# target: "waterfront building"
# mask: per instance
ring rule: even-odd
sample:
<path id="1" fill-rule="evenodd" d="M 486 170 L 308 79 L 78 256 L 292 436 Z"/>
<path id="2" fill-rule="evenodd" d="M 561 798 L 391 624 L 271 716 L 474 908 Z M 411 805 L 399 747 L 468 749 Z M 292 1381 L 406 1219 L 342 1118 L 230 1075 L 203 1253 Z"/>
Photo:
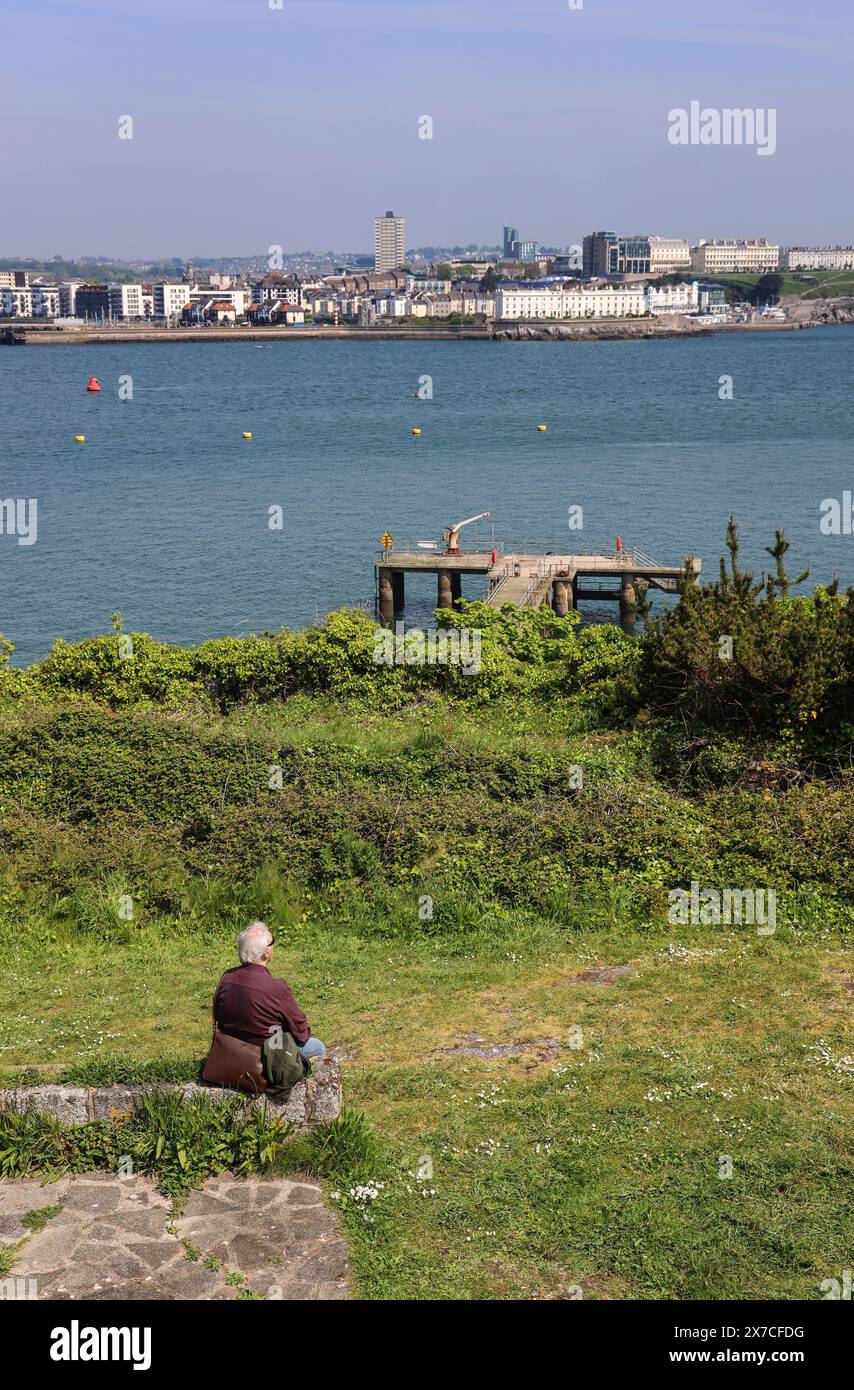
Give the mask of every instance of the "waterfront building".
<path id="1" fill-rule="evenodd" d="M 375 270 L 379 272 L 396 269 L 405 262 L 405 219 L 394 215 L 390 209 L 384 216 L 374 219 L 375 241 Z"/>
<path id="2" fill-rule="evenodd" d="M 78 291 L 83 282 L 79 280 L 69 280 L 59 284 L 60 317 L 75 317 L 77 313 L 76 299 Z"/>
<path id="3" fill-rule="evenodd" d="M 596 231 L 584 237 L 582 247 L 582 269 L 585 276 L 628 275 L 660 275 L 691 268 L 691 250 L 687 239 L 643 234 L 620 236 L 614 231 Z"/>
<path id="4" fill-rule="evenodd" d="M 238 317 L 243 317 L 246 312 L 248 294 L 247 290 L 235 288 L 226 290 L 209 286 L 193 286 L 189 292 L 189 302 L 208 302 L 212 300 L 221 303 L 229 303 Z M 284 295 L 281 302 L 290 302 Z"/>
<path id="5" fill-rule="evenodd" d="M 640 284 L 584 283 L 550 287 L 531 287 L 524 285 L 498 285 L 495 297 L 495 320 L 544 319 L 577 319 L 639 317 L 647 312 L 644 286 Z"/>
<path id="6" fill-rule="evenodd" d="M 699 286 L 697 281 L 664 285 L 646 284 L 646 300 L 648 312 L 654 315 L 661 314 L 691 314 L 699 311 Z"/>
<path id="7" fill-rule="evenodd" d="M 153 287 L 153 316 L 158 319 L 168 319 L 181 314 L 185 304 L 189 302 L 191 287 L 188 283 L 155 283 Z"/>
<path id="8" fill-rule="evenodd" d="M 482 315 L 488 320 L 495 317 L 495 295 L 481 290 L 477 282 L 462 283 L 458 290 L 461 304 L 460 311 L 463 315 Z"/>
<path id="9" fill-rule="evenodd" d="M 724 287 L 715 284 L 699 283 L 699 310 L 703 314 L 726 318 L 728 316 L 729 308 Z"/>
<path id="10" fill-rule="evenodd" d="M 684 238 L 669 238 L 653 235 L 648 238 L 649 245 L 650 273 L 656 275 L 691 269 L 691 250 L 688 240 Z"/>
<path id="11" fill-rule="evenodd" d="M 0 313 L 3 317 L 22 318 L 29 318 L 33 317 L 32 290 L 27 287 L 19 287 L 1 286 L 0 291 Z"/>
<path id="12" fill-rule="evenodd" d="M 783 258 L 783 268 L 790 270 L 817 270 L 840 271 L 854 269 L 854 247 L 829 246 L 825 247 L 791 247 L 786 249 Z"/>
<path id="13" fill-rule="evenodd" d="M 0 271 L 0 288 L 25 288 L 29 286 L 30 282 L 30 272 L 22 270 L 13 270 Z"/>
<path id="14" fill-rule="evenodd" d="M 274 301 L 295 305 L 299 305 L 302 301 L 301 294 L 301 285 L 298 277 L 291 275 L 284 275 L 278 272 L 272 272 L 252 286 L 252 303 L 261 304 Z"/>
<path id="15" fill-rule="evenodd" d="M 145 318 L 144 290 L 142 284 L 126 284 L 110 283 L 107 288 L 108 292 L 108 313 L 111 317 L 125 320 Z"/>
<path id="16" fill-rule="evenodd" d="M 610 246 L 618 240 L 617 231 L 596 231 L 584 237 L 582 245 L 582 264 L 583 274 L 588 277 L 605 275 L 609 273 Z"/>
<path id="17" fill-rule="evenodd" d="M 29 287 L 32 297 L 32 317 L 57 318 L 60 314 L 60 286 L 43 284 L 36 282 Z"/>
<path id="18" fill-rule="evenodd" d="M 105 319 L 110 317 L 110 294 L 107 286 L 102 284 L 82 284 L 77 289 L 75 299 L 75 310 L 77 316 L 86 319 Z"/>
<path id="19" fill-rule="evenodd" d="M 762 238 L 746 240 L 729 239 L 719 240 L 700 240 L 697 246 L 691 248 L 691 265 L 693 270 L 701 274 L 762 273 L 778 269 L 780 262 L 780 247 Z"/>
<path id="20" fill-rule="evenodd" d="M 406 289 L 408 293 L 422 292 L 449 293 L 451 286 L 451 280 L 429 276 L 411 275 L 406 276 Z"/>

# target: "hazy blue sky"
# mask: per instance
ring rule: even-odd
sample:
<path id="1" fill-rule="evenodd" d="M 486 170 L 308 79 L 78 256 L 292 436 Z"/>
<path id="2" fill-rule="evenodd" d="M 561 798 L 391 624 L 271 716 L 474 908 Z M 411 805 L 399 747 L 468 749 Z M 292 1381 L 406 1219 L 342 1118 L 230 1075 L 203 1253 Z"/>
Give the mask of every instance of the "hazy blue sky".
<path id="1" fill-rule="evenodd" d="M 281 12 L 262 0 L 5 0 L 2 26 L 0 255 L 111 254 L 122 257 L 249 254 L 279 243 L 287 249 L 371 249 L 373 217 L 391 207 L 408 218 L 408 245 L 498 241 L 505 220 L 544 244 L 568 245 L 596 226 L 683 236 L 767 235 L 784 243 L 851 242 L 854 235 L 852 174 L 854 65 L 854 0 L 584 0 L 580 11 L 559 0 L 285 0 Z M 747 147 L 675 147 L 667 141 L 667 112 L 695 100 L 709 107 L 774 107 L 777 112 L 777 152 L 768 158 Z M 427 114 L 434 120 L 434 140 L 418 139 L 418 117 Z M 118 140 L 118 117 L 134 118 L 134 140 Z"/>

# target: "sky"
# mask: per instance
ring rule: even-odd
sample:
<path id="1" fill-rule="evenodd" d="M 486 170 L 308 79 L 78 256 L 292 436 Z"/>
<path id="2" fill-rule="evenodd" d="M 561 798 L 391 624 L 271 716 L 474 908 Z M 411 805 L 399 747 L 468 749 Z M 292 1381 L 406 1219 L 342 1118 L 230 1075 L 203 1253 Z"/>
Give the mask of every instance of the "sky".
<path id="1" fill-rule="evenodd" d="M 372 251 L 372 218 L 391 209 L 407 218 L 407 245 L 498 244 L 505 222 L 544 245 L 570 246 L 596 228 L 684 237 L 765 236 L 784 245 L 853 243 L 854 2 L 848 0 L 588 0 L 521 0 L 37 0 L 4 0 L 0 97 L 0 256 L 213 257 L 267 253 L 267 248 Z M 776 150 L 763 157 L 754 146 L 671 144 L 669 113 L 696 100 L 704 108 L 750 108 L 776 111 Z M 132 116 L 133 139 L 118 138 L 122 116 Z M 432 140 L 418 137 L 424 115 L 432 120 Z"/>

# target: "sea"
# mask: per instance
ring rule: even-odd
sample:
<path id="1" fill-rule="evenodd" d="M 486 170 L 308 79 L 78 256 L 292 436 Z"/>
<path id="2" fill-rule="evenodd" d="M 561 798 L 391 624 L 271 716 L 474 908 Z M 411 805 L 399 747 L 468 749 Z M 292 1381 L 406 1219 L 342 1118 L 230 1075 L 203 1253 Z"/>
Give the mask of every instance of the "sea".
<path id="1" fill-rule="evenodd" d="M 374 610 L 374 560 L 387 530 L 397 546 L 439 541 L 446 526 L 481 512 L 491 515 L 460 532 L 463 544 L 502 550 L 614 551 L 617 536 L 667 565 L 697 554 L 706 574 L 716 574 L 730 514 L 738 521 L 742 563 L 760 573 L 777 528 L 785 529 L 792 573 L 810 567 L 812 581 L 854 583 L 854 536 L 822 533 L 822 504 L 853 489 L 854 327 L 836 326 L 790 332 L 726 333 L 695 339 L 599 342 L 315 341 L 34 346 L 0 349 L 0 501 L 36 499 L 36 524 L 28 536 L 6 524 L 0 538 L 0 627 L 21 665 L 43 658 L 57 637 L 73 640 L 111 630 L 111 613 L 121 611 L 125 629 L 186 645 L 216 636 L 302 627 L 349 603 Z M 407 576 L 405 622 L 430 625 L 437 594 L 433 575 Z M 616 604 L 592 600 L 582 606 L 585 621 L 618 621 Z M 480 597 L 485 581 L 466 577 L 462 596 Z M 103 389 L 86 392 L 91 375 Z"/>

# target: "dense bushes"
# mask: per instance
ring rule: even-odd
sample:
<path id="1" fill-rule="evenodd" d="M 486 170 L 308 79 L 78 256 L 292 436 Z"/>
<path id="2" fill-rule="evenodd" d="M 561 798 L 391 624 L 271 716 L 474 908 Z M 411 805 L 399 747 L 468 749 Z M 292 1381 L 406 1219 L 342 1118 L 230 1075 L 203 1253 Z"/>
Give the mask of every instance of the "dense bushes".
<path id="1" fill-rule="evenodd" d="M 456 636 L 468 633 L 477 652 L 475 661 L 424 661 L 417 631 L 409 632 L 399 650 L 392 645 L 391 661 L 382 661 L 382 628 L 360 608 L 330 613 L 322 625 L 297 632 L 210 640 L 191 650 L 157 642 L 147 634 L 113 634 L 73 643 L 58 639 L 48 657 L 23 672 L 7 665 L 12 646 L 0 637 L 0 698 L 7 702 L 83 697 L 113 708 L 159 708 L 165 711 L 227 711 L 238 705 L 279 701 L 299 693 L 328 695 L 338 701 L 366 704 L 375 709 L 393 709 L 434 692 L 475 703 L 523 693 L 563 693 L 611 680 L 621 661 L 631 665 L 635 644 L 618 629 L 576 632 L 577 614 L 560 619 L 549 611 L 518 610 L 508 605 L 498 613 L 482 603 L 463 604 L 460 612 L 437 614 L 439 628 Z"/>
<path id="2" fill-rule="evenodd" d="M 782 535 L 771 551 L 777 570 L 760 585 L 738 567 L 738 539 L 730 525 L 730 568 L 700 589 L 685 575 L 679 603 L 636 640 L 614 627 L 579 629 L 577 616 L 471 604 L 440 618 L 445 629 L 479 633 L 478 669 L 467 677 L 459 666 L 376 663 L 377 626 L 364 611 L 343 610 L 307 632 L 205 642 L 192 652 L 164 646 L 143 635 L 115 634 L 76 644 L 58 642 L 47 659 L 24 673 L 8 668 L 8 643 L 0 648 L 0 916 L 7 922 L 24 913 L 118 940 L 157 918 L 181 927 L 233 928 L 249 914 L 298 923 L 310 915 L 371 926 L 359 903 L 374 901 L 387 931 L 412 918 L 411 902 L 435 889 L 446 906 L 435 919 L 444 929 L 486 901 L 575 915 L 579 901 L 606 918 L 618 899 L 630 914 L 660 915 L 668 887 L 695 879 L 793 889 L 804 884 L 836 905 L 850 901 L 850 845 L 854 840 L 850 764 L 854 604 L 828 588 L 805 600 L 790 597 Z M 117 911 L 124 895 L 135 902 L 132 924 Z M 720 638 L 732 640 L 732 658 L 721 654 Z"/>
<path id="3" fill-rule="evenodd" d="M 738 566 L 738 534 L 731 518 L 727 540 L 730 557 L 729 570 L 722 560 L 719 580 L 698 587 L 689 573 L 682 577 L 679 603 L 662 618 L 651 622 L 644 640 L 636 690 L 638 706 L 654 715 L 676 715 L 690 730 L 705 724 L 742 733 L 774 736 L 781 749 L 812 750 L 817 757 L 839 755 L 854 742 L 854 589 L 841 597 L 834 586 L 817 589 L 811 598 L 793 598 L 789 590 L 807 577 L 790 580 L 783 564 L 788 545 L 781 532 L 768 552 L 775 562 L 775 570 L 759 582 Z"/>

